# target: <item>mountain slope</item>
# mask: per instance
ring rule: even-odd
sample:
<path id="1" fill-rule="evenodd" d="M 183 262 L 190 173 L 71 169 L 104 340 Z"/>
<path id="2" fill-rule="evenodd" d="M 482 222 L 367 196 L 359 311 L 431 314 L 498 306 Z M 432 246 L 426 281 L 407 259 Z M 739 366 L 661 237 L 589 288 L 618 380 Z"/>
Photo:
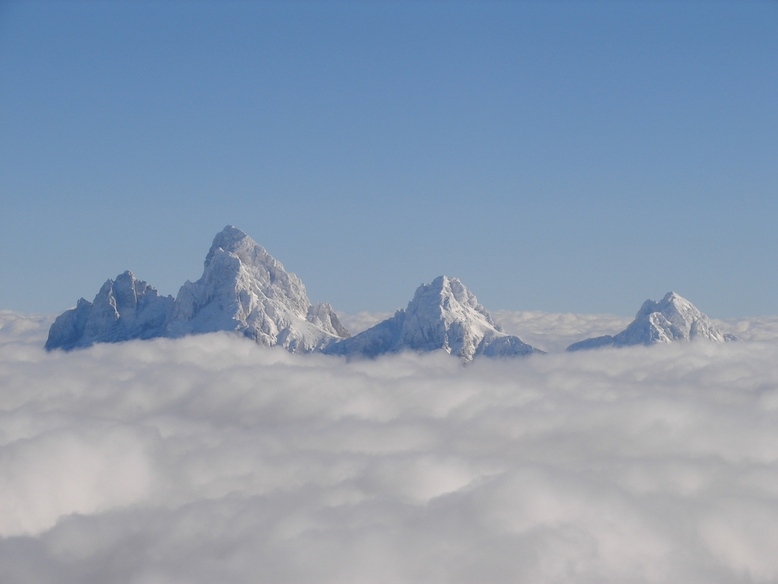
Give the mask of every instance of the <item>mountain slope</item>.
<path id="1" fill-rule="evenodd" d="M 525 355 L 538 351 L 515 336 L 504 333 L 486 310 L 458 279 L 440 275 L 432 283 L 421 285 L 405 310 L 398 310 L 392 317 L 353 337 L 336 343 L 326 348 L 324 353 L 350 356 L 357 355 L 369 357 L 408 350 L 422 352 L 443 350 L 468 362 L 480 354 L 491 356 L 506 356 Z"/>
<path id="2" fill-rule="evenodd" d="M 639 310 L 634 321 L 623 331 L 614 336 L 608 335 L 587 339 L 570 345 L 566 351 L 574 351 L 608 346 L 621 347 L 639 345 L 649 345 L 658 343 L 685 342 L 697 339 L 704 339 L 720 343 L 737 339 L 732 335 L 724 335 L 705 314 L 700 311 L 690 302 L 674 292 L 669 292 L 659 303 L 648 299 Z"/>

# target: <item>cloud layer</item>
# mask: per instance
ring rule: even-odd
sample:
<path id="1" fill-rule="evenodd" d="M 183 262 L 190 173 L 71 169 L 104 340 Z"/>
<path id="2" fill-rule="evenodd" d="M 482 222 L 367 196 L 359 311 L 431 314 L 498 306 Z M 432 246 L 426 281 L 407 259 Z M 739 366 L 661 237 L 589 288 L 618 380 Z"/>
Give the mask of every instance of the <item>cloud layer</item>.
<path id="1" fill-rule="evenodd" d="M 477 362 L 467 368 L 445 355 L 409 355 L 352 363 L 319 355 L 296 356 L 222 334 L 106 345 L 66 354 L 42 352 L 35 328 L 5 314 L 0 346 L 0 553 L 4 583 L 367 582 L 770 582 L 778 578 L 778 357 L 778 343 L 693 344 L 535 356 L 523 359 Z"/>

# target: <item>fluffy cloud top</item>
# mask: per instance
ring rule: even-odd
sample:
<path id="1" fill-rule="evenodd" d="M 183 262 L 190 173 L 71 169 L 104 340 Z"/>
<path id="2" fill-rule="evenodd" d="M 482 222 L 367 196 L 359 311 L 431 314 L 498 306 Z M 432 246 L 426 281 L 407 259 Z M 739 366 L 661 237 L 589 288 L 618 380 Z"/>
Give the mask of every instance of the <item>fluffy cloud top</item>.
<path id="1" fill-rule="evenodd" d="M 223 334 L 100 345 L 74 353 L 43 352 L 40 338 L 46 319 L 4 315 L 0 335 L 0 556 L 4 583 L 363 582 L 768 582 L 778 579 L 778 358 L 778 343 L 689 344 L 534 356 L 525 359 L 483 361 L 464 368 L 448 355 L 407 355 L 352 363 L 320 355 L 296 356 Z"/>

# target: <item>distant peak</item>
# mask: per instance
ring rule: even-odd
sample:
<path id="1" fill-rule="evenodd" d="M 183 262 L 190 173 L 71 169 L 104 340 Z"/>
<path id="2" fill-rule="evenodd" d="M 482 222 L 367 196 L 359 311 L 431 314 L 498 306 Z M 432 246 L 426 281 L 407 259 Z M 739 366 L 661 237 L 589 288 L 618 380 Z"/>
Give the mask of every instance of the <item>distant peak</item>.
<path id="1" fill-rule="evenodd" d="M 572 351 L 609 346 L 617 347 L 683 341 L 690 341 L 694 339 L 705 339 L 721 343 L 737 339 L 731 335 L 724 335 L 709 318 L 689 301 L 671 290 L 660 301 L 646 300 L 638 312 L 634 321 L 623 331 L 614 336 L 607 335 L 588 339 L 570 345 L 567 350 Z"/>

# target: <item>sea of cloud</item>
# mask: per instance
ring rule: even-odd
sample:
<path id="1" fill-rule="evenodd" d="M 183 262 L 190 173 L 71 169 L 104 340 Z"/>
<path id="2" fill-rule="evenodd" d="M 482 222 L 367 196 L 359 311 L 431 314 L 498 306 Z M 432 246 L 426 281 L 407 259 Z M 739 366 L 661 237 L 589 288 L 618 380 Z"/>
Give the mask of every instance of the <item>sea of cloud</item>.
<path id="1" fill-rule="evenodd" d="M 402 355 L 370 361 L 346 361 L 319 355 L 296 356 L 224 334 L 101 345 L 68 354 L 41 350 L 49 317 L 0 312 L 0 568 L 3 584 L 32 583 L 495 582 L 776 582 L 778 575 L 778 342 L 707 343 L 540 355 L 511 360 L 484 360 L 465 367 L 448 355 Z M 751 319 L 743 331 L 770 330 L 777 319 Z M 560 317 L 558 335 L 572 327 Z"/>

